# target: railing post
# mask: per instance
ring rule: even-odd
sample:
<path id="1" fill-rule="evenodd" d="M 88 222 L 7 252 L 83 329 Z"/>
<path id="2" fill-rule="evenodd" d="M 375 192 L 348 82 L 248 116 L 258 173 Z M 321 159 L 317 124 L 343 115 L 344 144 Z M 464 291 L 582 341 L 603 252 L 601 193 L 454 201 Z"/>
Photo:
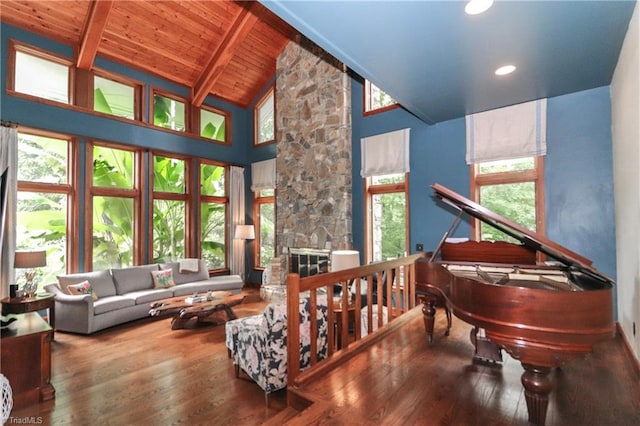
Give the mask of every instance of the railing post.
<path id="1" fill-rule="evenodd" d="M 297 274 L 287 274 L 286 282 L 287 290 L 287 372 L 287 384 L 292 385 L 300 372 L 300 353 L 299 349 L 300 335 L 299 328 L 300 324 L 299 313 L 300 287 L 300 276 Z"/>

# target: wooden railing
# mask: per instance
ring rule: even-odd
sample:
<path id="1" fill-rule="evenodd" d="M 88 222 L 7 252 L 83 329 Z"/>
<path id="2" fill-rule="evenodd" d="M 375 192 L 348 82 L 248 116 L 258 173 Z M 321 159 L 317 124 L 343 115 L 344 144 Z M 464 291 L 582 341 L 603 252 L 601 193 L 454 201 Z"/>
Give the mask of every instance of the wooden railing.
<path id="1" fill-rule="evenodd" d="M 299 302 L 302 297 L 310 297 L 310 322 L 311 366 L 302 372 L 298 367 L 299 363 L 288 361 L 288 405 L 304 407 L 310 403 L 298 393 L 292 391 L 321 374 L 355 355 L 359 349 L 377 342 L 389 332 L 394 321 L 404 313 L 415 307 L 417 302 L 415 286 L 415 262 L 427 254 L 417 254 L 398 259 L 371 264 L 360 267 L 302 278 L 297 274 L 287 274 L 287 355 L 289 360 L 299 359 L 300 335 Z M 328 305 L 328 344 L 327 359 L 318 360 L 317 335 L 317 303 L 319 294 L 326 294 Z M 361 331 L 361 309 L 367 306 L 367 335 L 363 339 Z M 388 316 L 388 324 L 383 323 L 383 290 L 385 286 Z M 377 279 L 377 304 L 373 304 L 373 289 L 371 284 L 375 275 Z M 373 331 L 374 309 L 377 314 L 377 331 Z M 334 297 L 334 286 L 342 290 L 339 296 Z M 361 299 L 360 293 L 366 294 L 365 304 Z M 353 289 L 356 297 L 351 297 L 349 289 Z M 386 286 L 382 284 L 385 276 Z M 366 283 L 366 292 L 362 292 Z M 348 326 L 352 325 L 351 333 Z"/>

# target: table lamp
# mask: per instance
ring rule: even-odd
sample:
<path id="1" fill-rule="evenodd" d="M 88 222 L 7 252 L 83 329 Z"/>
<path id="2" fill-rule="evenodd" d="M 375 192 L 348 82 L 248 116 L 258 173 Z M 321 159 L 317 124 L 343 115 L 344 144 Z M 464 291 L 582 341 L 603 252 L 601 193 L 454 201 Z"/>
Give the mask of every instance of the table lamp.
<path id="1" fill-rule="evenodd" d="M 359 252 L 356 250 L 334 250 L 331 254 L 331 271 L 334 272 L 347 269 L 359 267 L 360 265 L 360 261 Z M 342 292 L 342 285 L 334 285 L 334 297 L 339 296 Z M 350 293 L 349 300 L 351 300 L 351 284 L 353 281 L 352 279 L 347 287 Z"/>
<path id="2" fill-rule="evenodd" d="M 27 269 L 24 274 L 26 282 L 23 288 L 28 297 L 33 298 L 37 290 L 37 284 L 33 282 L 36 273 L 35 268 L 46 266 L 46 251 L 16 251 L 15 254 L 14 267 L 17 269 Z"/>

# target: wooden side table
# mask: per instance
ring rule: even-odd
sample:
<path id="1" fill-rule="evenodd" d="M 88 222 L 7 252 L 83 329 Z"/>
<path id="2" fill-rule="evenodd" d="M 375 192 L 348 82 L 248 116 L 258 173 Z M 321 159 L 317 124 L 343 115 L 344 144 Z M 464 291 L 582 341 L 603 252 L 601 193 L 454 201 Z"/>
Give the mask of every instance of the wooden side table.
<path id="1" fill-rule="evenodd" d="M 23 298 L 14 298 L 6 297 L 1 300 L 2 306 L 2 315 L 19 314 L 38 311 L 47 309 L 48 313 L 48 322 L 52 329 L 55 330 L 55 300 L 53 294 L 44 294 L 42 295 L 37 295 L 32 298 L 25 297 Z"/>
<path id="2" fill-rule="evenodd" d="M 8 329 L 2 331 L 0 339 L 0 355 L 2 359 L 0 370 L 7 378 L 12 388 L 14 403 L 14 408 L 18 408 L 55 398 L 55 390 L 50 382 L 51 372 L 51 349 L 52 331 L 51 326 L 44 321 L 42 317 L 34 312 L 29 313 L 15 315 L 18 319 L 9 325 Z"/>

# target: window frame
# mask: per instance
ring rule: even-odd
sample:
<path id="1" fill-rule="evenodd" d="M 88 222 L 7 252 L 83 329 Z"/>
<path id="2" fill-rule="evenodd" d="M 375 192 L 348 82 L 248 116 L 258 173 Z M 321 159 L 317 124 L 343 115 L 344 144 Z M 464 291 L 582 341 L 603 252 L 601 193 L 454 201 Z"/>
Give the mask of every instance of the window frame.
<path id="1" fill-rule="evenodd" d="M 253 265 L 255 270 L 264 270 L 268 265 L 261 265 L 261 216 L 260 209 L 263 204 L 273 204 L 274 210 L 274 225 L 275 227 L 276 211 L 276 201 L 275 188 L 274 191 L 274 195 L 266 196 L 262 196 L 259 191 L 254 191 L 253 221 L 255 230 L 254 249 L 253 257 L 254 259 Z M 274 236 L 274 243 L 275 241 L 275 234 Z"/>
<path id="2" fill-rule="evenodd" d="M 481 187 L 503 184 L 533 182 L 535 187 L 535 200 L 536 228 L 535 232 L 541 236 L 545 236 L 545 214 L 544 193 L 544 160 L 542 156 L 538 156 L 534 158 L 534 168 L 526 170 L 479 174 L 480 163 L 470 165 L 470 192 L 472 201 L 481 205 L 480 192 Z M 473 241 L 480 241 L 481 228 L 479 219 L 474 218 L 471 222 L 471 233 Z M 541 253 L 538 251 L 538 260 L 541 261 Z"/>
<path id="3" fill-rule="evenodd" d="M 111 72 L 100 69 L 94 69 L 92 73 L 90 94 L 88 95 L 89 103 L 88 107 L 93 113 L 112 118 L 124 120 L 128 122 L 133 121 L 142 121 L 143 105 L 143 90 L 144 84 L 140 82 Z M 125 117 L 103 113 L 95 110 L 94 103 L 95 81 L 95 77 L 98 77 L 116 82 L 117 83 L 132 87 L 134 90 L 134 118 L 130 119 Z"/>
<path id="4" fill-rule="evenodd" d="M 198 158 L 196 162 L 198 188 L 196 200 L 196 208 L 198 212 L 195 229 L 197 233 L 197 257 L 202 258 L 201 234 L 202 216 L 200 213 L 202 203 L 225 204 L 225 221 L 224 228 L 225 236 L 224 240 L 225 248 L 225 264 L 222 268 L 214 269 L 209 269 L 209 274 L 222 274 L 230 272 L 229 259 L 229 253 L 231 249 L 230 226 L 230 199 L 229 192 L 230 186 L 229 182 L 230 170 L 230 165 L 219 161 L 202 158 Z M 200 172 L 202 164 L 225 168 L 225 196 L 202 195 L 202 180 Z"/>
<path id="5" fill-rule="evenodd" d="M 394 99 L 395 103 L 387 106 L 373 109 L 371 107 L 371 87 L 376 85 L 370 82 L 370 81 L 365 79 L 363 87 L 363 116 L 368 116 L 396 109 L 400 107 L 400 104 Z M 376 86 L 380 90 L 384 92 L 382 89 Z"/>
<path id="6" fill-rule="evenodd" d="M 254 146 L 263 146 L 267 144 L 271 144 L 276 142 L 277 127 L 276 118 L 276 96 L 275 83 L 262 95 L 256 104 L 254 108 L 253 114 L 254 118 Z M 273 94 L 273 116 L 274 130 L 273 139 L 268 140 L 259 142 L 259 111 L 263 104 L 264 104 L 271 94 Z"/>
<path id="7" fill-rule="evenodd" d="M 150 87 L 149 105 L 149 120 L 148 124 L 154 128 L 159 129 L 177 134 L 184 135 L 186 134 L 192 136 L 191 121 L 191 110 L 189 100 L 184 97 L 154 87 Z M 156 95 L 164 97 L 184 104 L 184 124 L 185 128 L 182 131 L 160 126 L 154 125 L 154 115 L 155 111 L 154 104 L 154 100 Z M 199 130 L 195 135 L 199 138 Z"/>
<path id="8" fill-rule="evenodd" d="M 65 57 L 10 38 L 7 64 L 6 89 L 8 94 L 21 97 L 25 97 L 29 99 L 36 99 L 41 102 L 48 103 L 55 105 L 66 105 L 70 106 L 75 105 L 75 98 L 74 94 L 75 82 L 75 69 L 73 61 Z M 16 91 L 15 86 L 15 77 L 17 61 L 16 53 L 19 52 L 67 67 L 68 71 L 67 94 L 68 102 L 62 102 L 26 93 Z"/>
<path id="9" fill-rule="evenodd" d="M 373 215 L 372 206 L 373 208 L 372 198 L 376 195 L 396 193 L 404 193 L 405 197 L 405 252 L 410 253 L 410 232 L 409 199 L 409 172 L 404 172 L 404 182 L 400 183 L 380 184 L 372 184 L 373 178 L 369 177 L 364 178 L 364 230 L 365 262 L 368 263 L 373 261 Z"/>
<path id="10" fill-rule="evenodd" d="M 132 146 L 94 140 L 90 140 L 85 143 L 85 183 L 85 211 L 90 213 L 85 216 L 85 235 L 84 244 L 85 248 L 84 271 L 93 271 L 93 196 L 128 198 L 133 199 L 133 252 L 132 265 L 144 264 L 145 260 L 143 255 L 144 245 L 142 241 L 142 196 L 145 192 L 145 185 L 141 175 L 143 168 L 143 149 Z M 132 189 L 99 187 L 93 185 L 93 151 L 95 146 L 111 149 L 133 152 L 134 157 L 133 162 L 134 167 Z"/>
<path id="11" fill-rule="evenodd" d="M 193 125 L 194 135 L 201 139 L 206 140 L 206 141 L 223 145 L 232 145 L 232 115 L 229 111 L 205 104 L 202 104 L 200 107 L 196 107 L 197 113 L 193 114 Z M 203 110 L 224 116 L 225 126 L 225 140 L 221 141 L 212 138 L 208 138 L 201 135 L 201 111 Z"/>
<path id="12" fill-rule="evenodd" d="M 149 237 L 147 243 L 148 262 L 153 262 L 153 248 L 152 246 L 154 238 L 153 204 L 154 200 L 185 201 L 185 257 L 192 257 L 192 250 L 194 238 L 194 229 L 191 225 L 193 221 L 192 217 L 193 199 L 191 188 L 193 174 L 191 157 L 172 153 L 157 151 L 150 151 L 147 153 L 148 175 L 148 180 L 149 184 L 147 217 L 148 233 Z M 184 172 L 185 173 L 184 180 L 185 189 L 183 193 L 162 192 L 154 190 L 154 158 L 155 156 L 185 161 L 185 165 Z"/>
<path id="13" fill-rule="evenodd" d="M 71 136 L 50 131 L 19 126 L 18 133 L 28 134 L 43 137 L 59 139 L 67 141 L 67 184 L 24 181 L 17 181 L 17 192 L 50 193 L 65 194 L 67 197 L 67 216 L 66 220 L 67 224 L 66 237 L 66 262 L 65 273 L 69 273 L 78 269 L 79 246 L 75 242 L 79 239 L 78 232 L 79 204 L 76 190 L 79 184 L 79 168 L 80 148 L 76 138 Z"/>

